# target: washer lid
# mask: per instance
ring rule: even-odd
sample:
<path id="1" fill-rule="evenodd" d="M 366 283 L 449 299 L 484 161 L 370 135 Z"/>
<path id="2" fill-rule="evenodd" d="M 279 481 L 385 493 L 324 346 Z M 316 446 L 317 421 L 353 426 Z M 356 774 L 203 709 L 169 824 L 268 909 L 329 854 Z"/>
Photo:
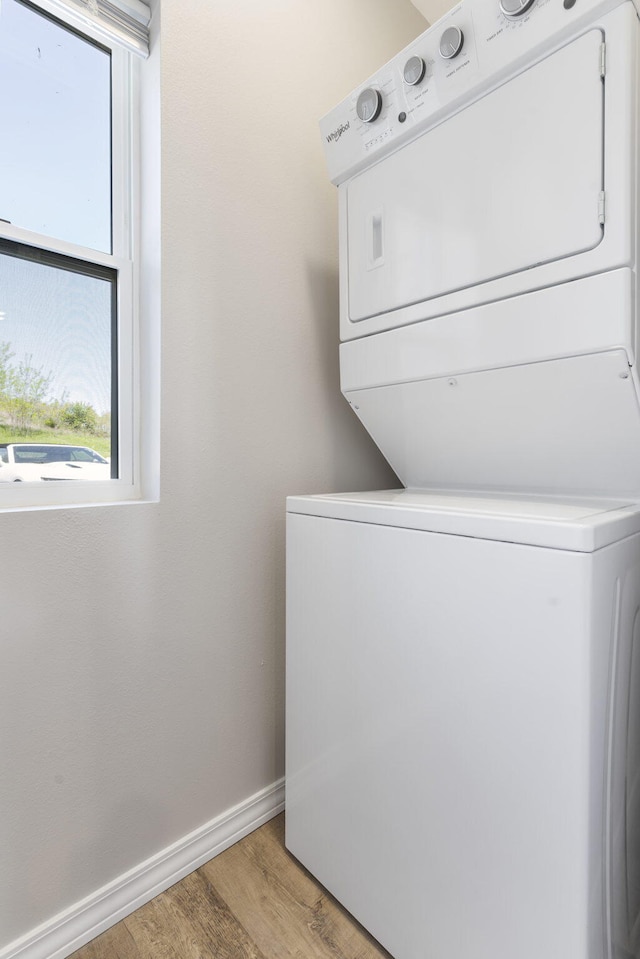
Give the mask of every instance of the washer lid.
<path id="1" fill-rule="evenodd" d="M 287 512 L 327 518 L 426 531 L 583 552 L 591 552 L 640 531 L 640 503 L 609 499 L 557 498 L 538 496 L 525 497 L 474 491 L 393 490 L 354 493 L 288 497 Z"/>

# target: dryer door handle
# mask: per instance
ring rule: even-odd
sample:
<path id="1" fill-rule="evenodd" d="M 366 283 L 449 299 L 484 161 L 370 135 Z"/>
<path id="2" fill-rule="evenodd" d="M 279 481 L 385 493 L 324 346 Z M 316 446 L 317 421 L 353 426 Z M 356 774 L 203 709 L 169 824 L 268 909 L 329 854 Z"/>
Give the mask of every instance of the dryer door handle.
<path id="1" fill-rule="evenodd" d="M 371 213 L 368 218 L 367 229 L 368 236 L 367 241 L 368 258 L 367 269 L 373 269 L 378 268 L 384 264 L 384 243 L 383 214 L 382 210 L 378 210 Z"/>

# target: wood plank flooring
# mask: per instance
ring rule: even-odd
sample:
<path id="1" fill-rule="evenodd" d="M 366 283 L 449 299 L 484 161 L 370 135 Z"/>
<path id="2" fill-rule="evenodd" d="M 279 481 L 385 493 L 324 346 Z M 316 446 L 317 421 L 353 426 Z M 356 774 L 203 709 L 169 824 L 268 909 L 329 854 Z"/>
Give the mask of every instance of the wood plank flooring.
<path id="1" fill-rule="evenodd" d="M 70 959 L 253 959 L 392 959 L 389 955 L 310 875 L 284 848 L 284 818 L 282 814 L 219 855 L 75 953 Z"/>

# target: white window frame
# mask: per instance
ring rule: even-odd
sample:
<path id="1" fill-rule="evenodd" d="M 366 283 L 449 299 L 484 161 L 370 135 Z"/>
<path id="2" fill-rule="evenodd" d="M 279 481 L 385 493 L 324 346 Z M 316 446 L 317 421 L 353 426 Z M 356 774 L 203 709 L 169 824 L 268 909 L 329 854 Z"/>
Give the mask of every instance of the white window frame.
<path id="1" fill-rule="evenodd" d="M 75 505 L 94 505 L 141 500 L 142 496 L 140 469 L 140 423 L 139 304 L 140 277 L 138 263 L 140 219 L 139 203 L 140 111 L 140 58 L 115 43 L 110 43 L 102 32 L 87 24 L 86 20 L 72 13 L 61 15 L 60 5 L 53 0 L 27 0 L 30 4 L 108 50 L 111 56 L 112 172 L 112 253 L 103 253 L 0 221 L 0 237 L 28 246 L 107 267 L 117 272 L 117 344 L 118 478 L 102 481 L 0 483 L 0 511 L 36 507 L 61 507 Z"/>

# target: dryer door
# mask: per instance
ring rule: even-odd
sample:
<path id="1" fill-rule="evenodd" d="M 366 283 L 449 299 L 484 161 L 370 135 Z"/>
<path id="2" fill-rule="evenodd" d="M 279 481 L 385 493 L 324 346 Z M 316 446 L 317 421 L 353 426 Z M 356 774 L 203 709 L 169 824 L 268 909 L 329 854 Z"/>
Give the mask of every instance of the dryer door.
<path id="1" fill-rule="evenodd" d="M 350 320 L 358 321 L 591 249 L 603 239 L 597 204 L 603 184 L 604 93 L 599 64 L 603 33 L 595 28 L 353 179 L 347 185 L 348 300 Z"/>

